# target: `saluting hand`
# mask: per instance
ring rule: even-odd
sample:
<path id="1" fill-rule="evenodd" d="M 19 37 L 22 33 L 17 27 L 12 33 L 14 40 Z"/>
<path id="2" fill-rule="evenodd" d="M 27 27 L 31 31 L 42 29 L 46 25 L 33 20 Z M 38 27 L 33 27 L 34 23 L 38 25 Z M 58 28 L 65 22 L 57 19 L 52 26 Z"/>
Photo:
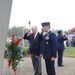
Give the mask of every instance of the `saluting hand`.
<path id="1" fill-rule="evenodd" d="M 42 35 L 44 32 L 43 27 L 41 30 Z"/>
<path id="2" fill-rule="evenodd" d="M 42 55 L 44 54 L 40 54 L 40 57 L 44 56 Z"/>
<path id="3" fill-rule="evenodd" d="M 28 33 L 32 30 L 27 30 L 26 33 Z"/>

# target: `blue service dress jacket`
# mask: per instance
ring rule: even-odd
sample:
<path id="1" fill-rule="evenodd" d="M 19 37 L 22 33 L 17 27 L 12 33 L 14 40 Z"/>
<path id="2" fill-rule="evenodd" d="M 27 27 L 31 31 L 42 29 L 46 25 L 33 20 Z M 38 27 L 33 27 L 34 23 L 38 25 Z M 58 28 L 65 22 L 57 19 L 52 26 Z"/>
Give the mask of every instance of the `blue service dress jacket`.
<path id="1" fill-rule="evenodd" d="M 40 33 L 38 32 L 35 39 L 34 38 L 34 34 L 33 33 L 29 35 L 26 33 L 23 38 L 29 40 L 30 45 L 29 50 L 30 50 L 30 54 L 34 55 L 38 55 L 42 53 L 42 51 L 40 49 Z"/>
<path id="2" fill-rule="evenodd" d="M 57 39 L 55 34 L 50 31 L 44 35 L 43 38 L 43 58 L 46 59 L 50 59 L 52 57 L 56 57 L 57 47 Z"/>
<path id="3" fill-rule="evenodd" d="M 57 38 L 58 46 L 58 50 L 64 50 L 65 49 L 64 42 L 65 40 L 69 40 L 68 39 L 67 37 L 62 35 L 58 35 Z"/>

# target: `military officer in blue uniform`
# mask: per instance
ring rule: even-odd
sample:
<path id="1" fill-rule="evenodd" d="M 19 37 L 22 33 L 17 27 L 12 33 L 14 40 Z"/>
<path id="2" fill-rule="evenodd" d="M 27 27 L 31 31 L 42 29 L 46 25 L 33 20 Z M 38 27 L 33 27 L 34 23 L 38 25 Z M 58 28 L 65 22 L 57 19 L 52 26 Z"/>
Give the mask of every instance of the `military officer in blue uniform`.
<path id="1" fill-rule="evenodd" d="M 57 48 L 57 41 L 56 36 L 52 31 L 51 33 L 50 26 L 50 22 L 45 22 L 41 23 L 42 25 L 42 31 L 45 32 L 46 32 L 43 36 L 43 42 L 42 40 L 43 44 L 43 57 L 45 60 L 46 67 L 47 75 L 56 75 L 55 71 L 55 67 L 54 64 L 56 56 Z"/>
<path id="2" fill-rule="evenodd" d="M 69 40 L 68 39 L 65 35 L 62 35 L 62 30 L 58 30 L 57 43 L 58 41 L 58 66 L 62 67 L 63 66 L 62 62 L 63 64 L 63 53 L 65 48 L 64 43 L 65 40 Z"/>

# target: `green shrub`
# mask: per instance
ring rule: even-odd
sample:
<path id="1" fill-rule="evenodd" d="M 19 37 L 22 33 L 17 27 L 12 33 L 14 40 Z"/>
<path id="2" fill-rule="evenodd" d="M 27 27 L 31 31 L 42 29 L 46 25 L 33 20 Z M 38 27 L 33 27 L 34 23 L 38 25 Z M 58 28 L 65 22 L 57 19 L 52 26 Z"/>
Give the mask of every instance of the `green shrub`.
<path id="1" fill-rule="evenodd" d="M 29 54 L 29 47 L 25 47 L 23 48 L 24 52 L 24 55 Z"/>

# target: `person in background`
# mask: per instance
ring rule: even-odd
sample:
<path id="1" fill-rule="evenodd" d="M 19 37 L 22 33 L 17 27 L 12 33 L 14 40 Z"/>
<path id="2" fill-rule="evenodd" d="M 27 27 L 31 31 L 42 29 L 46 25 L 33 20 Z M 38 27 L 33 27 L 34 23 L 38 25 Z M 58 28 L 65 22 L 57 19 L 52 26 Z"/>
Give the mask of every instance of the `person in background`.
<path id="1" fill-rule="evenodd" d="M 73 34 L 72 38 L 72 42 L 71 42 L 73 47 L 75 47 L 75 29 L 72 29 L 72 36 Z"/>
<path id="2" fill-rule="evenodd" d="M 57 49 L 57 41 L 56 36 L 52 31 L 51 33 L 50 27 L 51 29 L 50 24 L 50 22 L 44 22 L 40 24 L 42 25 L 42 31 L 44 34 L 43 36 L 42 34 L 43 40 L 42 38 L 43 47 L 42 45 L 43 49 L 43 58 L 45 59 L 45 63 L 46 67 L 47 75 L 56 75 L 54 63 L 55 61 Z M 44 33 L 44 32 L 45 32 L 46 33 Z"/>
<path id="3" fill-rule="evenodd" d="M 63 53 L 65 48 L 64 43 L 65 40 L 69 40 L 68 39 L 65 35 L 62 34 L 62 30 L 58 30 L 57 42 L 58 44 L 58 66 L 62 67 L 63 65 Z"/>
<path id="4" fill-rule="evenodd" d="M 30 46 L 29 44 L 30 48 L 29 47 L 30 51 L 32 62 L 34 69 L 34 75 L 42 75 L 41 64 L 42 50 L 41 52 L 40 45 L 40 33 L 38 31 L 36 26 L 32 26 L 31 30 L 28 30 L 25 34 L 23 38 L 29 40 Z M 32 32 L 32 33 L 29 32 L 33 31 Z"/>

